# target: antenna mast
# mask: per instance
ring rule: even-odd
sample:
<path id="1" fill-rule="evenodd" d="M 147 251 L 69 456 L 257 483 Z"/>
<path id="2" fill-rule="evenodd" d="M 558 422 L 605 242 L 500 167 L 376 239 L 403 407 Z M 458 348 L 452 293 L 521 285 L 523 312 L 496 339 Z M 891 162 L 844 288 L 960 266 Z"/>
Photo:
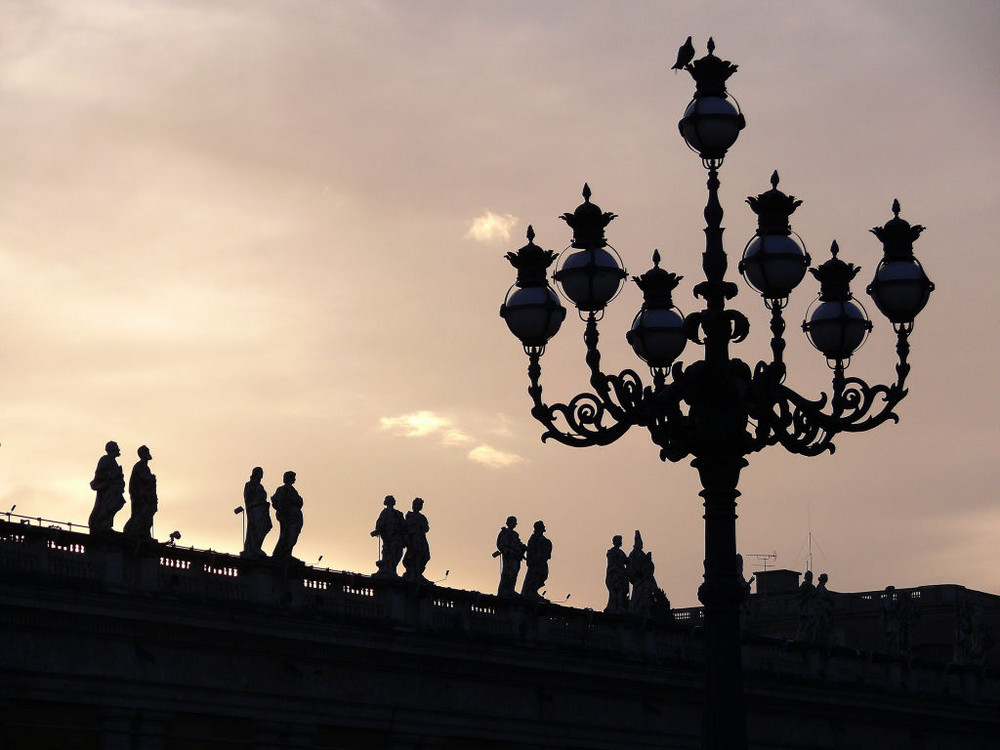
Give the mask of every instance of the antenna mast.
<path id="1" fill-rule="evenodd" d="M 769 554 L 748 554 L 744 556 L 760 561 L 758 562 L 762 567 L 762 572 L 767 572 L 768 561 L 777 559 L 776 551 Z"/>
<path id="2" fill-rule="evenodd" d="M 811 510 L 809 500 L 807 497 L 807 559 L 806 570 L 813 571 L 812 535 L 811 530 Z"/>

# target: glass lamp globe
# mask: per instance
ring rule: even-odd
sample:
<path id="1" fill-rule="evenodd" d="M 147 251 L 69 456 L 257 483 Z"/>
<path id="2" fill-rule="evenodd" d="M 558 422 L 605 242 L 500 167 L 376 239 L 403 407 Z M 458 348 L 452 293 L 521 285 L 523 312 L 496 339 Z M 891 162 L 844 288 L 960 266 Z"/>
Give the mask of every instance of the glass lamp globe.
<path id="1" fill-rule="evenodd" d="M 653 369 L 669 367 L 683 351 L 687 341 L 684 315 L 673 305 L 672 294 L 682 277 L 659 268 L 660 255 L 657 249 L 652 255 L 654 267 L 633 279 L 643 294 L 643 304 L 626 335 L 626 339 L 637 355 Z"/>
<path id="2" fill-rule="evenodd" d="M 685 347 L 687 340 L 684 329 L 684 317 L 677 308 L 661 309 L 653 309 L 641 310 L 634 319 L 631 328 L 626 335 L 627 340 L 637 355 L 652 368 L 665 368 L 670 366 L 680 355 Z"/>
<path id="3" fill-rule="evenodd" d="M 563 293 L 581 312 L 594 312 L 602 310 L 620 291 L 626 274 L 617 255 L 610 246 L 581 249 L 571 252 L 569 247 L 563 254 L 553 278 L 560 284 Z"/>
<path id="4" fill-rule="evenodd" d="M 590 200 L 592 192 L 585 182 L 582 193 L 584 200 L 572 213 L 565 213 L 560 216 L 573 230 L 573 241 L 560 256 L 553 278 L 560 286 L 563 295 L 575 305 L 581 314 L 600 312 L 619 292 L 627 275 L 616 251 L 606 241 L 605 228 L 617 216 L 613 213 L 604 211 Z"/>
<path id="5" fill-rule="evenodd" d="M 926 305 L 934 287 L 917 259 L 906 261 L 882 261 L 879 265 L 872 283 L 867 287 L 867 291 L 880 311 L 894 324 L 904 324 L 912 322 L 916 316 Z"/>
<path id="6" fill-rule="evenodd" d="M 746 246 L 739 269 L 750 286 L 759 292 L 766 299 L 786 299 L 804 277 L 809 263 L 808 256 L 798 236 L 793 233 L 789 235 L 772 234 L 753 237 Z"/>
<path id="7" fill-rule="evenodd" d="M 510 289 L 500 309 L 500 314 L 510 330 L 521 342 L 526 351 L 544 349 L 545 344 L 558 332 L 567 312 L 550 286 L 530 286 L 519 289 L 515 283 Z"/>
<path id="8" fill-rule="evenodd" d="M 689 103 L 679 124 L 681 134 L 688 146 L 705 160 L 718 160 L 723 158 L 728 150 L 736 141 L 740 132 L 745 126 L 745 119 L 732 97 L 714 96 L 702 96 L 694 99 Z"/>
<path id="9" fill-rule="evenodd" d="M 813 346 L 823 353 L 829 360 L 839 362 L 846 360 L 862 345 L 871 329 L 872 325 L 862 305 L 854 299 L 850 289 L 850 282 L 861 269 L 852 263 L 846 263 L 838 258 L 839 248 L 835 240 L 831 246 L 831 258 L 816 268 L 809 270 L 821 283 L 820 295 L 809 307 L 802 327 Z"/>
<path id="10" fill-rule="evenodd" d="M 499 312 L 510 330 L 521 342 L 526 353 L 541 355 L 548 340 L 557 333 L 567 312 L 546 280 L 547 269 L 554 261 L 557 255 L 552 251 L 546 250 L 534 244 L 534 230 L 530 225 L 527 230 L 528 243 L 516 251 L 507 253 L 505 257 L 517 271 L 517 280 L 508 290 Z"/>
<path id="11" fill-rule="evenodd" d="M 873 298 L 879 310 L 896 326 L 909 326 L 927 303 L 934 286 L 913 253 L 913 245 L 925 229 L 920 225 L 913 225 L 901 218 L 899 200 L 894 200 L 892 207 L 893 217 L 885 225 L 871 230 L 883 244 L 884 253 L 871 284 L 867 287 L 867 291 Z"/>
<path id="12" fill-rule="evenodd" d="M 823 301 L 817 298 L 807 311 L 803 329 L 813 346 L 825 355 L 828 360 L 837 361 L 849 359 L 865 341 L 872 327 L 864 309 L 857 301 L 849 300 Z"/>
<path id="13" fill-rule="evenodd" d="M 747 197 L 747 202 L 758 218 L 758 227 L 753 238 L 746 245 L 739 269 L 750 286 L 761 293 L 770 308 L 776 301 L 781 307 L 792 291 L 803 279 L 810 262 L 809 256 L 800 237 L 791 229 L 789 218 L 803 202 L 778 190 L 779 176 L 776 170 L 771 175 L 771 189 L 756 196 Z"/>

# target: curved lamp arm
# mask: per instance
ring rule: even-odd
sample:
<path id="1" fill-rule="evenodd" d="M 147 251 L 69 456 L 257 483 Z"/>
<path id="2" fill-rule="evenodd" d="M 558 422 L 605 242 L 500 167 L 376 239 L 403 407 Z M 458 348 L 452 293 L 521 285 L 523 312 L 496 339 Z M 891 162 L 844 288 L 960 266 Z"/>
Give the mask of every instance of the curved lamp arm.
<path id="1" fill-rule="evenodd" d="M 908 330 L 901 327 L 898 331 L 897 349 L 896 382 L 889 385 L 870 385 L 860 378 L 844 376 L 843 363 L 837 363 L 834 373 L 832 398 L 824 393 L 819 399 L 809 400 L 768 376 L 768 365 L 760 364 L 754 378 L 754 390 L 757 403 L 757 421 L 756 450 L 778 443 L 790 452 L 809 456 L 835 450 L 834 437 L 841 432 L 865 432 L 887 421 L 899 422 L 899 418 L 894 410 L 907 394 L 904 384 L 910 368 L 907 359 L 909 353 Z"/>
<path id="2" fill-rule="evenodd" d="M 642 385 L 634 371 L 624 371 L 620 377 L 601 376 L 604 382 L 601 396 L 590 393 L 582 393 L 573 397 L 568 404 L 560 403 L 550 405 L 543 402 L 542 397 L 540 354 L 530 353 L 528 371 L 530 384 L 528 390 L 532 403 L 531 415 L 548 429 L 541 436 L 543 443 L 551 438 L 563 444 L 574 447 L 610 444 L 625 434 L 634 423 L 624 408 L 610 399 L 612 389 L 618 396 L 632 397 L 642 393 Z M 628 412 L 634 412 L 635 404 L 628 407 Z M 560 428 L 563 423 L 568 429 Z"/>

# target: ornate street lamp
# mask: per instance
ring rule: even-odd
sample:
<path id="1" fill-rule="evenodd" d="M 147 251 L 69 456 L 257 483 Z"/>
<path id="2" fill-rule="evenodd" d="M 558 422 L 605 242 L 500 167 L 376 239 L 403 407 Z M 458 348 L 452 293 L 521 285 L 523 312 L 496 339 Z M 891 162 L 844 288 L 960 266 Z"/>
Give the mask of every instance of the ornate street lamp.
<path id="1" fill-rule="evenodd" d="M 811 271 L 821 284 L 820 294 L 808 310 L 802 328 L 812 344 L 834 364 L 834 369 L 845 367 L 851 356 L 864 342 L 873 327 L 863 307 L 854 300 L 850 288 L 850 282 L 861 269 L 853 264 L 846 263 L 838 258 L 839 248 L 835 240 L 831 247 L 831 259 Z"/>
<path id="2" fill-rule="evenodd" d="M 557 333 L 566 315 L 566 311 L 547 282 L 546 271 L 556 257 L 554 252 L 542 249 L 534 244 L 534 229 L 529 225 L 527 232 L 528 244 L 505 256 L 518 272 L 516 282 L 510 289 L 500 309 L 500 314 L 513 334 L 521 341 L 526 353 L 537 357 L 541 355 L 548 340 Z"/>
<path id="3" fill-rule="evenodd" d="M 913 254 L 913 243 L 924 230 L 923 226 L 910 224 L 899 217 L 900 207 L 898 200 L 894 200 L 892 207 L 894 217 L 883 226 L 870 230 L 883 242 L 884 256 L 878 267 L 874 279 L 866 290 L 874 299 L 877 307 L 893 324 L 895 328 L 912 326 L 912 321 L 925 305 L 934 286 Z"/>
<path id="4" fill-rule="evenodd" d="M 687 339 L 683 314 L 673 305 L 672 294 L 682 277 L 659 268 L 660 256 L 658 250 L 653 253 L 654 267 L 640 276 L 633 279 L 643 292 L 643 304 L 625 337 L 637 355 L 648 364 L 655 377 L 665 378 L 667 370 L 681 353 L 686 345 Z"/>
<path id="5" fill-rule="evenodd" d="M 563 403 L 547 404 L 542 399 L 540 359 L 546 342 L 557 332 L 565 314 L 544 275 L 556 255 L 534 245 L 530 227 L 527 246 L 507 255 L 519 276 L 500 312 L 527 352 L 532 414 L 545 428 L 542 438 L 577 447 L 610 444 L 636 424 L 647 429 L 663 460 L 689 459 L 700 475 L 705 511 L 705 574 L 697 595 L 704 605 L 705 701 L 703 748 L 738 750 L 746 747 L 740 644 L 739 609 L 748 591 L 737 560 L 735 524 L 738 479 L 749 455 L 778 443 L 791 453 L 810 456 L 834 450 L 833 438 L 843 432 L 861 432 L 898 418 L 894 410 L 906 394 L 908 340 L 915 317 L 926 304 L 933 287 L 913 253 L 913 243 L 924 229 L 900 219 L 898 202 L 893 204 L 894 219 L 873 231 L 884 244 L 884 256 L 867 291 L 897 332 L 896 382 L 872 386 L 844 372 L 873 326 L 849 285 L 860 269 L 838 258 L 838 244 L 832 243 L 831 258 L 813 269 L 801 239 L 791 229 L 788 218 L 802 202 L 778 190 L 778 173 L 772 174 L 770 190 L 747 200 L 758 217 L 758 229 L 747 245 L 738 269 L 771 312 L 771 359 L 752 366 L 730 354 L 729 346 L 744 340 L 750 330 L 746 316 L 725 306 L 738 293 L 737 285 L 725 279 L 729 260 L 723 248 L 718 169 L 746 123 L 725 86 L 738 66 L 714 56 L 714 43 L 709 39 L 708 55 L 685 66 L 696 82 L 696 93 L 679 124 L 682 137 L 708 170 L 703 280 L 694 286 L 694 295 L 704 300 L 704 309 L 685 316 L 673 306 L 672 294 L 681 278 L 660 268 L 660 253 L 654 252 L 652 269 L 633 279 L 643 292 L 643 304 L 625 338 L 651 371 L 652 385 L 646 387 L 633 369 L 612 376 L 601 369 L 597 324 L 626 276 L 605 238 L 605 229 L 616 216 L 590 203 L 590 187 L 584 186 L 584 204 L 563 218 L 573 229 L 573 242 L 553 278 L 586 322 L 584 340 L 592 390 Z M 785 385 L 783 309 L 808 268 L 820 283 L 820 292 L 802 325 L 807 338 L 826 358 L 833 371 L 831 393 L 811 401 Z M 688 341 L 703 347 L 702 359 L 686 364 L 679 359 Z"/>
<path id="6" fill-rule="evenodd" d="M 584 203 L 580 204 L 573 213 L 565 213 L 560 217 L 574 230 L 571 244 L 560 257 L 559 266 L 552 278 L 559 283 L 565 297 L 576 306 L 581 317 L 586 314 L 601 316 L 606 305 L 618 295 L 626 275 L 616 251 L 609 245 L 604 237 L 604 229 L 617 215 L 603 211 L 590 201 L 591 191 L 586 183 L 583 189 Z"/>

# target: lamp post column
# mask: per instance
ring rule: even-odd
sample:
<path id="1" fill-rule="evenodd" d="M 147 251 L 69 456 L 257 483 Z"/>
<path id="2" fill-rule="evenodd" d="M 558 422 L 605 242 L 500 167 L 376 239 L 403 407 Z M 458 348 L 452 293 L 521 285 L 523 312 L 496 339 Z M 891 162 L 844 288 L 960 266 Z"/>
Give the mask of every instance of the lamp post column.
<path id="1" fill-rule="evenodd" d="M 704 212 L 706 241 L 703 264 L 706 280 L 695 287 L 695 293 L 707 302 L 698 320 L 704 335 L 704 361 L 695 365 L 698 381 L 687 396 L 694 428 L 695 457 L 691 464 L 697 469 L 703 489 L 705 532 L 704 579 L 697 595 L 704 606 L 705 697 L 702 742 L 703 750 L 746 750 L 746 733 L 742 678 L 740 609 L 747 592 L 737 563 L 736 512 L 737 487 L 741 470 L 747 465 L 742 448 L 748 417 L 741 394 L 745 389 L 742 367 L 729 356 L 729 342 L 740 337 L 736 329 L 739 314 L 725 310 L 726 302 L 737 294 L 736 284 L 724 280 L 729 261 L 723 247 L 723 211 L 718 194 L 720 185 L 716 163 L 709 166 L 708 199 Z"/>
<path id="2" fill-rule="evenodd" d="M 703 750 L 743 750 L 746 746 L 746 732 L 742 677 L 740 609 L 746 595 L 745 584 L 738 568 L 736 540 L 736 499 L 739 495 L 737 485 L 740 472 L 747 463 L 743 456 L 720 454 L 698 456 L 691 464 L 698 470 L 704 490 L 699 494 L 704 499 L 705 539 L 704 583 L 699 587 L 698 597 L 704 606 L 705 705 L 703 719 Z"/>

